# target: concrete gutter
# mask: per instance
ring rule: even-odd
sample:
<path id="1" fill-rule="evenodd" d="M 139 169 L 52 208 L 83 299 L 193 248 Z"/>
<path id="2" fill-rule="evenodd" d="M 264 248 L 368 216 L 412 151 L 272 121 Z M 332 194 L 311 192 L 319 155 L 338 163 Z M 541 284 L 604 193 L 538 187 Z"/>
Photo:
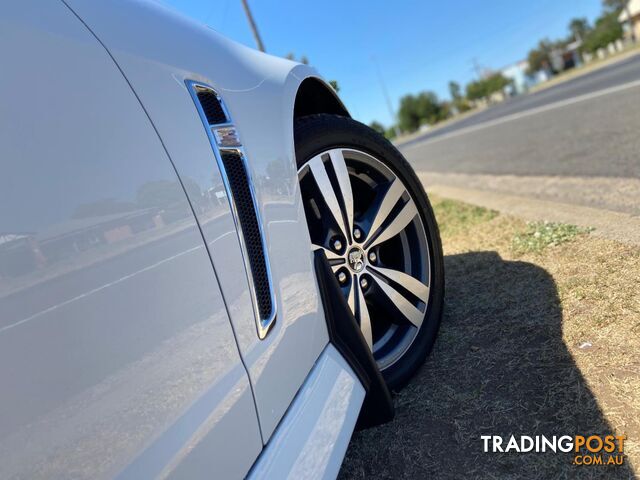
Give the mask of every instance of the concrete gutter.
<path id="1" fill-rule="evenodd" d="M 595 228 L 592 234 L 600 237 L 634 245 L 640 246 L 640 218 L 630 214 L 571 204 L 539 199 L 529 198 L 515 195 L 469 188 L 456 187 L 438 184 L 429 184 L 428 177 L 424 175 L 419 175 L 428 193 L 477 205 L 521 218 L 528 221 L 547 221 L 565 223 Z"/>

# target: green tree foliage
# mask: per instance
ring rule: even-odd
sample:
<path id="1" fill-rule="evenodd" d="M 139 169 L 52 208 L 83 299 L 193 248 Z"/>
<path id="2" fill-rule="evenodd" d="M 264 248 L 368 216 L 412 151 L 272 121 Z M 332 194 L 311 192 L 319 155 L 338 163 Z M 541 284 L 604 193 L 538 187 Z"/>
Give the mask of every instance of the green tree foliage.
<path id="1" fill-rule="evenodd" d="M 336 93 L 340 91 L 340 88 L 338 82 L 335 80 L 329 80 L 329 85 L 334 89 Z"/>
<path id="2" fill-rule="evenodd" d="M 450 102 L 444 101 L 440 103 L 440 111 L 439 116 L 437 121 L 440 121 L 446 119 L 450 117 L 452 113 L 452 106 L 453 106 L 452 102 Z"/>
<path id="3" fill-rule="evenodd" d="M 287 59 L 293 61 L 299 62 L 308 66 L 309 62 L 308 58 L 304 55 L 301 56 L 299 60 L 298 60 L 293 52 L 289 52 L 285 57 Z"/>
<path id="4" fill-rule="evenodd" d="M 471 105 L 467 99 L 463 97 L 459 100 L 460 101 L 454 102 L 455 109 L 456 107 L 458 113 L 463 113 L 467 111 L 471 110 L 472 106 Z"/>
<path id="5" fill-rule="evenodd" d="M 486 92 L 483 85 L 482 81 L 474 81 L 467 84 L 466 89 L 466 96 L 469 100 L 473 101 L 478 100 L 486 96 Z"/>
<path id="6" fill-rule="evenodd" d="M 449 111 L 438 99 L 434 92 L 426 91 L 416 95 L 407 95 L 401 98 L 400 103 L 400 108 L 398 113 L 400 129 L 407 132 L 412 132 L 416 130 L 423 124 L 434 124 L 445 118 L 449 115 Z"/>
<path id="7" fill-rule="evenodd" d="M 462 98 L 461 89 L 460 85 L 456 82 L 454 81 L 450 81 L 448 85 L 449 91 L 451 98 L 454 102 L 461 99 Z"/>
<path id="8" fill-rule="evenodd" d="M 492 75 L 486 80 L 488 84 L 488 89 L 490 93 L 501 91 L 506 87 L 512 83 L 511 79 L 506 77 L 501 73 L 497 73 Z"/>
<path id="9" fill-rule="evenodd" d="M 369 125 L 370 129 L 371 128 L 382 135 L 385 135 L 385 130 L 384 126 L 380 123 L 376 121 L 372 121 Z"/>
<path id="10" fill-rule="evenodd" d="M 591 29 L 588 20 L 585 18 L 575 18 L 570 21 L 569 25 L 569 29 L 572 35 L 574 40 L 579 41 L 584 40 Z"/>
<path id="11" fill-rule="evenodd" d="M 527 73 L 531 75 L 541 70 L 549 71 L 551 67 L 550 55 L 553 45 L 547 38 L 539 42 L 538 46 L 531 50 L 528 55 L 527 60 L 529 65 Z"/>
<path id="12" fill-rule="evenodd" d="M 618 20 L 618 12 L 614 11 L 609 12 L 604 14 L 596 20 L 595 27 L 589 33 L 584 40 L 583 49 L 588 52 L 594 52 L 600 48 L 605 48 L 608 44 L 617 40 L 623 37 L 623 29 Z"/>
<path id="13" fill-rule="evenodd" d="M 384 136 L 389 140 L 393 140 L 396 136 L 396 130 L 394 126 L 390 126 L 384 133 Z"/>
<path id="14" fill-rule="evenodd" d="M 496 73 L 486 78 L 472 82 L 467 85 L 466 90 L 467 98 L 472 101 L 487 98 L 494 93 L 501 91 L 512 82 L 510 80 L 500 73 Z"/>
<path id="15" fill-rule="evenodd" d="M 452 101 L 450 106 L 456 109 L 458 113 L 462 113 L 471 109 L 470 105 L 466 98 L 462 94 L 460 85 L 454 81 L 450 81 L 448 85 L 450 94 Z"/>
<path id="16" fill-rule="evenodd" d="M 619 13 L 626 5 L 628 1 L 629 0 L 603 0 L 603 4 L 606 10 L 617 12 Z"/>

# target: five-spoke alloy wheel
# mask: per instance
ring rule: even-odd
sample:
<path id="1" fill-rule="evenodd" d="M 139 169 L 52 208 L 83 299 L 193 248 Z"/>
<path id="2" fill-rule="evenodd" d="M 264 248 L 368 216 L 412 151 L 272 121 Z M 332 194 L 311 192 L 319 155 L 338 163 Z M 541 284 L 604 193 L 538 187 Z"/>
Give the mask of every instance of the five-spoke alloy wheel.
<path id="1" fill-rule="evenodd" d="M 390 144 L 367 127 L 347 118 L 328 115 L 315 115 L 301 118 L 296 125 L 296 145 L 300 186 L 313 248 L 324 252 L 378 365 L 390 387 L 397 389 L 405 383 L 422 362 L 433 344 L 440 320 L 444 278 L 441 249 L 436 223 L 425 193 L 415 175 L 399 152 Z"/>

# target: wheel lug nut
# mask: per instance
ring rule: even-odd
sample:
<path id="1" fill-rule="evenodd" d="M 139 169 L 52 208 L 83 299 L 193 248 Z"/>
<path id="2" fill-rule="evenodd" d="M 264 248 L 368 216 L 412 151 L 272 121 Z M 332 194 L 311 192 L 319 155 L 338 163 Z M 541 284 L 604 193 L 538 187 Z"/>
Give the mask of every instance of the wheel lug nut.
<path id="1" fill-rule="evenodd" d="M 366 277 L 362 277 L 360 280 L 360 285 L 362 288 L 363 289 L 367 289 L 369 284 L 369 283 Z"/>
<path id="2" fill-rule="evenodd" d="M 342 249 L 342 243 L 339 239 L 335 239 L 333 243 L 333 247 L 336 252 L 340 252 Z"/>
<path id="3" fill-rule="evenodd" d="M 368 256 L 370 262 L 375 263 L 377 260 L 377 256 L 375 252 L 371 251 Z"/>
<path id="4" fill-rule="evenodd" d="M 339 272 L 337 276 L 339 283 L 344 284 L 347 280 L 347 274 L 346 276 L 345 272 Z"/>
<path id="5" fill-rule="evenodd" d="M 355 228 L 353 234 L 354 238 L 357 240 L 359 240 L 362 236 L 362 232 L 359 228 Z"/>

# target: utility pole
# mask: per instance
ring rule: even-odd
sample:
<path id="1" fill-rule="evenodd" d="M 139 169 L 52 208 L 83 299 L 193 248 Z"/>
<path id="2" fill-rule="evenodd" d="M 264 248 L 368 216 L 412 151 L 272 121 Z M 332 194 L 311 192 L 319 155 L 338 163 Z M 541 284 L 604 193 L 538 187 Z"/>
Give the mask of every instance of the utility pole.
<path id="1" fill-rule="evenodd" d="M 260 51 L 265 52 L 265 48 L 259 33 L 255 22 L 249 6 L 247 0 L 241 0 L 246 15 L 251 29 L 258 48 Z"/>
<path id="2" fill-rule="evenodd" d="M 472 59 L 473 69 L 475 71 L 478 80 L 482 80 L 482 69 L 478 62 L 476 58 L 475 57 Z"/>
<path id="3" fill-rule="evenodd" d="M 400 131 L 398 123 L 398 119 L 394 110 L 384 82 L 383 77 L 375 56 L 372 56 L 371 59 L 375 65 L 378 78 L 382 91 L 386 101 L 389 112 L 393 122 L 394 122 L 393 126 L 396 136 L 396 137 L 400 136 Z"/>

